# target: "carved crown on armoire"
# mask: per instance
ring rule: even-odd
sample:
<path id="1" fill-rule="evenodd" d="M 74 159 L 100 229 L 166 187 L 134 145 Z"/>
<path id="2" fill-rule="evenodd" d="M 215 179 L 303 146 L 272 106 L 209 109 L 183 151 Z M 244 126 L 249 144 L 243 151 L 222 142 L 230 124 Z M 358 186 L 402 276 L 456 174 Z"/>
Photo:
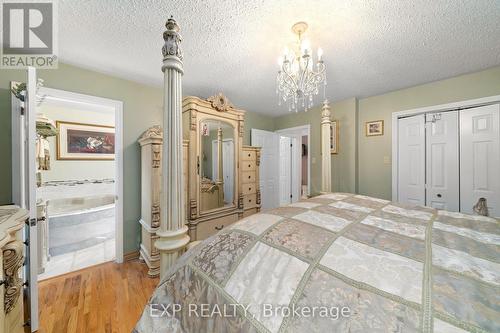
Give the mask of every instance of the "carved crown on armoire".
<path id="1" fill-rule="evenodd" d="M 183 98 L 183 166 L 186 219 L 191 242 L 203 240 L 242 218 L 259 212 L 261 207 L 259 181 L 260 147 L 243 146 L 245 111 L 238 109 L 221 93 L 206 99 L 190 96 Z M 139 141 L 141 148 L 141 223 L 142 236 L 139 256 L 148 264 L 150 276 L 158 276 L 160 271 L 159 254 L 153 243 L 157 240 L 156 232 L 159 228 L 161 217 L 161 156 L 163 140 L 161 126 L 153 126 L 144 132 Z"/>

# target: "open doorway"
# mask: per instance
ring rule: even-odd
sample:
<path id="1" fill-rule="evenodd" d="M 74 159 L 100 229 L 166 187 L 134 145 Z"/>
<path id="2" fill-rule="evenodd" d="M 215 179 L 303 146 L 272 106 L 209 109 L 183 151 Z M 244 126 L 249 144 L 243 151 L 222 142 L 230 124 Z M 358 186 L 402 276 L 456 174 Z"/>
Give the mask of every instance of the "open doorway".
<path id="1" fill-rule="evenodd" d="M 310 124 L 296 127 L 289 128 L 273 132 L 256 129 L 251 129 L 251 145 L 261 147 L 260 180 L 260 188 L 262 199 L 262 210 L 271 209 L 297 201 L 301 198 L 307 197 L 310 193 L 310 156 L 309 152 L 310 136 Z"/>
<path id="2" fill-rule="evenodd" d="M 37 269 L 31 272 L 38 274 L 38 279 L 42 280 L 105 262 L 115 260 L 119 262 L 123 261 L 122 198 L 122 102 L 38 86 L 36 108 L 35 158 L 36 182 L 27 191 L 32 191 L 36 198 L 37 234 L 36 248 L 31 249 L 31 255 L 36 255 Z M 13 126 L 13 145 L 21 133 L 22 129 Z M 13 177 L 13 188 L 21 188 L 17 182 L 24 177 L 20 174 Z M 13 109 L 19 106 L 17 101 L 13 101 Z M 14 164 L 23 157 L 13 158 Z M 13 196 L 23 195 L 20 191 Z"/>

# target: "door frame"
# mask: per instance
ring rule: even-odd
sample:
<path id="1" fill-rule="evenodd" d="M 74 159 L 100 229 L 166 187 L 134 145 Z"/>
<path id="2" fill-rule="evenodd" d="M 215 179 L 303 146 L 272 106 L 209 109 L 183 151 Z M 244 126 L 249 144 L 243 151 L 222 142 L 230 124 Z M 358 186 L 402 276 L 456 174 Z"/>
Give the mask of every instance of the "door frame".
<path id="1" fill-rule="evenodd" d="M 294 137 L 297 139 L 297 143 L 300 143 L 301 148 L 302 136 L 307 136 L 308 147 L 307 166 L 308 170 L 307 175 L 307 195 L 310 195 L 311 191 L 311 142 L 310 131 L 311 125 L 306 123 L 306 125 L 296 126 L 294 127 L 277 130 L 274 132 L 283 136 Z M 299 184 L 299 194 L 300 194 L 301 182 L 302 165 L 301 161 L 297 161 L 298 165 L 297 171 L 294 176 L 296 177 L 296 184 Z M 298 157 L 301 158 L 301 154 L 300 153 Z M 298 199 L 300 200 L 300 195 Z"/>
<path id="2" fill-rule="evenodd" d="M 500 95 L 495 95 L 487 97 L 442 104 L 393 112 L 391 116 L 392 122 L 392 197 L 392 201 L 398 201 L 398 126 L 398 119 L 412 116 L 420 114 L 452 111 L 456 111 L 482 106 L 500 103 Z"/>
<path id="3" fill-rule="evenodd" d="M 45 98 L 45 100 L 59 103 L 84 104 L 86 107 L 103 109 L 103 107 L 113 109 L 115 113 L 115 196 L 115 261 L 122 264 L 124 259 L 123 234 L 123 133 L 124 128 L 123 117 L 123 102 L 116 100 L 89 95 L 71 92 L 63 90 L 44 87 L 39 88 L 39 94 Z M 12 107 L 12 190 L 12 201 L 17 204 L 19 200 L 19 190 L 23 184 L 20 184 L 21 175 L 19 167 L 21 159 L 19 152 L 19 144 L 20 126 L 15 126 L 18 122 L 17 117 L 13 117 L 19 104 L 15 102 L 18 99 L 13 98 Z"/>

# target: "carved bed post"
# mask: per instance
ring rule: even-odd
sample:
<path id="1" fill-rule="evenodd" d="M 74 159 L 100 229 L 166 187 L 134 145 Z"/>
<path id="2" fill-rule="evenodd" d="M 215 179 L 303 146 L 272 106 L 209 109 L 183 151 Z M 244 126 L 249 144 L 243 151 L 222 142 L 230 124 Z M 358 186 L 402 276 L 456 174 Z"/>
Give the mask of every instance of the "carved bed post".
<path id="1" fill-rule="evenodd" d="M 185 224 L 185 220 L 183 174 L 183 163 L 182 146 L 183 142 L 182 131 L 182 77 L 183 73 L 182 52 L 180 47 L 181 37 L 179 33 L 179 27 L 172 16 L 166 23 L 166 30 L 163 35 L 165 43 L 162 49 L 163 56 L 164 88 L 164 115 L 162 165 L 162 197 L 160 229 L 157 231 L 158 239 L 155 244 L 160 253 L 160 277 L 162 278 L 168 269 L 182 253 L 189 241 L 188 228 Z"/>
<path id="2" fill-rule="evenodd" d="M 331 156 L 330 151 L 331 121 L 331 113 L 329 103 L 326 99 L 323 104 L 322 110 L 321 127 L 322 166 L 322 178 L 321 192 L 331 192 Z"/>

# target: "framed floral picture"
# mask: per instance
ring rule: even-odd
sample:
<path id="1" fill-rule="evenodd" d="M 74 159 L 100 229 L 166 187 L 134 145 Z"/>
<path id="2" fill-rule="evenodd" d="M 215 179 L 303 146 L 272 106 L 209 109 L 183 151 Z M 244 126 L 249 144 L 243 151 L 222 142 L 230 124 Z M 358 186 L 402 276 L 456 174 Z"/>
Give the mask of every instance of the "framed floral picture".
<path id="1" fill-rule="evenodd" d="M 384 134 L 384 121 L 382 120 L 378 120 L 376 121 L 366 122 L 365 125 L 365 132 L 366 136 L 380 136 Z"/>
<path id="2" fill-rule="evenodd" d="M 56 124 L 58 129 L 57 140 L 57 160 L 114 160 L 115 156 L 115 127 L 108 126 L 57 121 Z"/>
<path id="3" fill-rule="evenodd" d="M 330 130 L 330 148 L 331 154 L 337 154 L 338 152 L 339 138 L 339 128 L 338 124 L 339 124 L 338 120 L 333 120 L 331 121 Z"/>

